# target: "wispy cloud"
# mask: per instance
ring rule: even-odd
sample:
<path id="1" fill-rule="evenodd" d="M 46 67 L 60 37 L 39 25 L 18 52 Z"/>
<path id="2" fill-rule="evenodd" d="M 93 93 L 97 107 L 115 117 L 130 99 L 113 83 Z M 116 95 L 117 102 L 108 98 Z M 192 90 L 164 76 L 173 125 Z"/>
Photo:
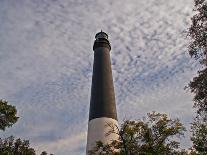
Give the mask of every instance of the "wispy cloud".
<path id="1" fill-rule="evenodd" d="M 192 0 L 178 0 L 174 1 L 168 0 L 123 0 L 115 1 L 111 0 L 101 1 L 90 0 L 86 1 L 76 0 L 60 0 L 23 1 L 2 0 L 0 4 L 0 85 L 0 97 L 7 99 L 17 107 L 20 118 L 19 122 L 2 135 L 4 136 L 12 134 L 30 139 L 32 145 L 37 147 L 39 151 L 45 148 L 50 152 L 63 155 L 74 154 L 85 154 L 85 147 L 92 71 L 93 57 L 92 47 L 95 33 L 102 29 L 108 33 L 112 47 L 111 56 L 119 119 L 121 120 L 125 117 L 134 119 L 142 117 L 145 113 L 155 110 L 168 113 L 173 117 L 179 117 L 187 125 L 190 121 L 193 114 L 191 101 L 193 96 L 182 90 L 195 73 L 196 64 L 191 60 L 186 52 L 187 41 L 185 32 L 189 24 L 192 7 Z M 188 139 L 184 139 L 183 143 L 187 148 L 190 144 Z"/>

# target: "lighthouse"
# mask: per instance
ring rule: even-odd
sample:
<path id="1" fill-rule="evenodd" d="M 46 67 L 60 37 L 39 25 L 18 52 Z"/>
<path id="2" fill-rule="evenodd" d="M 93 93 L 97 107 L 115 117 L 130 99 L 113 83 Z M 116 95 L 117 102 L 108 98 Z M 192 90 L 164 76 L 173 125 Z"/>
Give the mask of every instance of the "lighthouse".
<path id="1" fill-rule="evenodd" d="M 88 124 L 88 131 L 86 153 L 88 155 L 88 151 L 92 150 L 96 145 L 96 141 L 102 141 L 104 144 L 111 143 L 112 140 L 116 140 L 118 139 L 118 135 L 114 134 L 106 135 L 109 131 L 112 128 L 107 125 L 108 124 L 113 125 L 114 127 L 118 125 L 115 98 L 114 88 L 113 81 L 111 65 L 110 54 L 111 46 L 106 33 L 101 31 L 95 35 L 95 39 L 93 47 L 94 55 L 93 73 L 92 78 L 91 94 L 90 103 L 89 119 Z"/>

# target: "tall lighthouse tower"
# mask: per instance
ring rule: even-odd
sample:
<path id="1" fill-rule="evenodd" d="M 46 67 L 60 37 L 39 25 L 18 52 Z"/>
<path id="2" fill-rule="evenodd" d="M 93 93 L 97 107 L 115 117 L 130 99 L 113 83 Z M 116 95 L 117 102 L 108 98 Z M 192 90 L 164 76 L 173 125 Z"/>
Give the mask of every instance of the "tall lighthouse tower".
<path id="1" fill-rule="evenodd" d="M 102 32 L 97 33 L 95 37 L 95 40 L 93 48 L 94 52 L 94 59 L 93 70 L 92 83 L 91 92 L 90 107 L 88 127 L 87 148 L 86 147 L 87 155 L 89 150 L 93 149 L 94 146 L 96 146 L 96 141 L 101 141 L 106 144 L 106 143 L 110 143 L 113 139 L 114 140 L 118 139 L 118 136 L 115 134 L 111 134 L 107 136 L 106 137 L 106 133 L 110 130 L 110 127 L 106 124 L 109 123 L 112 125 L 117 125 L 117 116 L 115 100 L 114 86 L 113 83 L 112 73 L 110 57 L 110 53 L 111 47 L 108 39 L 108 35 L 104 32 L 100 31 Z"/>

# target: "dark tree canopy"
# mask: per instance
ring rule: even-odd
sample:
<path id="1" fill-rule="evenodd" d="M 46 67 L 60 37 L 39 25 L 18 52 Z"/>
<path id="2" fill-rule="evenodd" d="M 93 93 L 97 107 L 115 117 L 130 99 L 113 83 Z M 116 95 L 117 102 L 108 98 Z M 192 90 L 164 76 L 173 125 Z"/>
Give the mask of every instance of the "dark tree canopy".
<path id="1" fill-rule="evenodd" d="M 39 155 L 48 155 L 46 151 L 44 151 Z"/>
<path id="2" fill-rule="evenodd" d="M 0 138 L 0 154 L 3 155 L 36 155 L 35 152 L 35 150 L 29 146 L 29 142 L 28 140 L 24 140 L 18 139 L 15 140 L 13 136 L 9 137 L 5 139 Z"/>
<path id="3" fill-rule="evenodd" d="M 190 90 L 195 94 L 194 99 L 195 106 L 198 110 L 197 111 L 199 115 L 204 114 L 204 116 L 207 112 L 207 2 L 204 1 L 206 0 L 194 0 L 195 4 L 195 9 L 194 7 L 195 14 L 191 19 L 192 23 L 190 28 L 189 29 L 188 34 L 190 37 L 191 41 L 188 48 L 189 54 L 199 60 L 200 64 L 203 66 L 203 70 L 199 71 L 198 72 L 198 76 L 193 79 L 194 80 L 189 83 Z"/>
<path id="4" fill-rule="evenodd" d="M 4 139 L 0 138 L 0 155 L 36 155 L 36 154 L 35 150 L 31 147 L 30 146 L 29 140 L 21 140 L 20 138 L 16 139 L 12 136 L 9 137 Z M 47 155 L 49 154 L 45 151 L 44 151 L 40 154 L 43 155 Z M 52 155 L 51 153 L 50 155 Z"/>
<path id="5" fill-rule="evenodd" d="M 191 38 L 191 42 L 189 46 L 189 54 L 194 57 L 200 59 L 202 64 L 207 65 L 206 59 L 207 59 L 206 54 L 207 56 L 207 2 L 206 4 L 205 0 L 194 0 L 195 4 L 195 6 L 194 10 L 196 14 L 191 18 L 192 22 L 191 26 L 188 33 Z"/>
<path id="6" fill-rule="evenodd" d="M 182 124 L 177 118 L 173 120 L 168 118 L 166 114 L 162 114 L 154 112 L 147 114 L 147 117 L 141 120 L 135 121 L 125 121 L 121 126 L 119 130 L 117 127 L 110 126 L 111 128 L 108 134 L 115 133 L 119 135 L 119 141 L 112 141 L 112 143 L 104 145 L 101 141 L 97 142 L 97 146 L 91 151 L 91 155 L 95 155 L 98 151 L 102 155 L 116 155 L 114 154 L 121 155 L 166 155 L 185 154 L 185 151 L 178 151 L 180 142 L 172 139 L 175 137 L 179 137 L 184 135 L 185 128 Z"/>
<path id="7" fill-rule="evenodd" d="M 199 71 L 198 72 L 198 76 L 193 78 L 193 82 L 192 80 L 189 84 L 189 88 L 190 86 L 191 92 L 193 92 L 195 94 L 194 97 L 194 107 L 197 108 L 197 113 L 202 116 L 205 117 L 206 117 L 207 111 L 207 68 L 203 69 L 205 70 Z"/>
<path id="8" fill-rule="evenodd" d="M 44 151 L 39 155 L 48 155 L 48 153 L 45 151 Z M 54 154 L 49 154 L 51 155 L 52 155 Z"/>
<path id="9" fill-rule="evenodd" d="M 192 128 L 192 135 L 191 139 L 193 142 L 193 148 L 200 154 L 207 154 L 207 122 L 197 119 L 192 123 L 191 130 Z"/>
<path id="10" fill-rule="evenodd" d="M 202 70 L 198 71 L 198 75 L 195 77 L 193 79 L 189 84 L 189 88 L 190 88 L 192 93 L 194 93 L 194 107 L 197 111 L 197 115 L 194 121 L 191 126 L 192 135 L 191 139 L 193 143 L 193 149 L 199 154 L 207 154 L 207 1 L 205 0 L 194 0 L 194 10 L 195 14 L 191 19 L 192 22 L 190 27 L 188 33 L 191 39 L 188 50 L 190 55 L 198 60 L 201 65 L 202 69 Z"/>
<path id="11" fill-rule="evenodd" d="M 9 105 L 7 101 L 1 100 L 0 101 L 0 130 L 4 130 L 3 131 L 8 127 L 11 127 L 13 124 L 17 122 L 18 118 L 16 115 L 17 115 L 17 111 L 15 107 L 16 106 Z"/>
<path id="12" fill-rule="evenodd" d="M 0 155 L 36 155 L 35 151 L 31 146 L 30 148 L 29 140 L 21 140 L 20 138 L 16 139 L 12 136 L 11 136 L 7 138 L 0 138 Z M 0 130 L 6 131 L 4 130 L 8 127 L 11 127 L 13 124 L 17 122 L 18 118 L 16 115 L 17 113 L 15 106 L 9 105 L 7 101 L 1 100 L 0 101 Z M 46 153 L 45 151 L 40 154 L 42 155 L 47 155 L 47 151 Z M 52 155 L 51 153 L 50 155 Z"/>

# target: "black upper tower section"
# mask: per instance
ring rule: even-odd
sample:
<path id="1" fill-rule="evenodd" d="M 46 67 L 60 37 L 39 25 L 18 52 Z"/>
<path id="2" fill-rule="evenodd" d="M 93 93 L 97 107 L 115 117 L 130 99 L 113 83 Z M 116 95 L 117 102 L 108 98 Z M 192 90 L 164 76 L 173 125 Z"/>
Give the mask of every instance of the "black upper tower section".
<path id="1" fill-rule="evenodd" d="M 89 121 L 93 119 L 98 118 L 104 117 L 116 119 L 117 121 L 117 116 L 115 100 L 115 96 L 113 82 L 112 74 L 110 57 L 110 53 L 111 47 L 108 39 L 108 35 L 104 32 L 100 31 L 102 32 L 97 33 L 95 37 L 95 40 L 93 48 L 94 52 L 93 76 L 92 78 L 91 97 L 90 104 Z"/>

